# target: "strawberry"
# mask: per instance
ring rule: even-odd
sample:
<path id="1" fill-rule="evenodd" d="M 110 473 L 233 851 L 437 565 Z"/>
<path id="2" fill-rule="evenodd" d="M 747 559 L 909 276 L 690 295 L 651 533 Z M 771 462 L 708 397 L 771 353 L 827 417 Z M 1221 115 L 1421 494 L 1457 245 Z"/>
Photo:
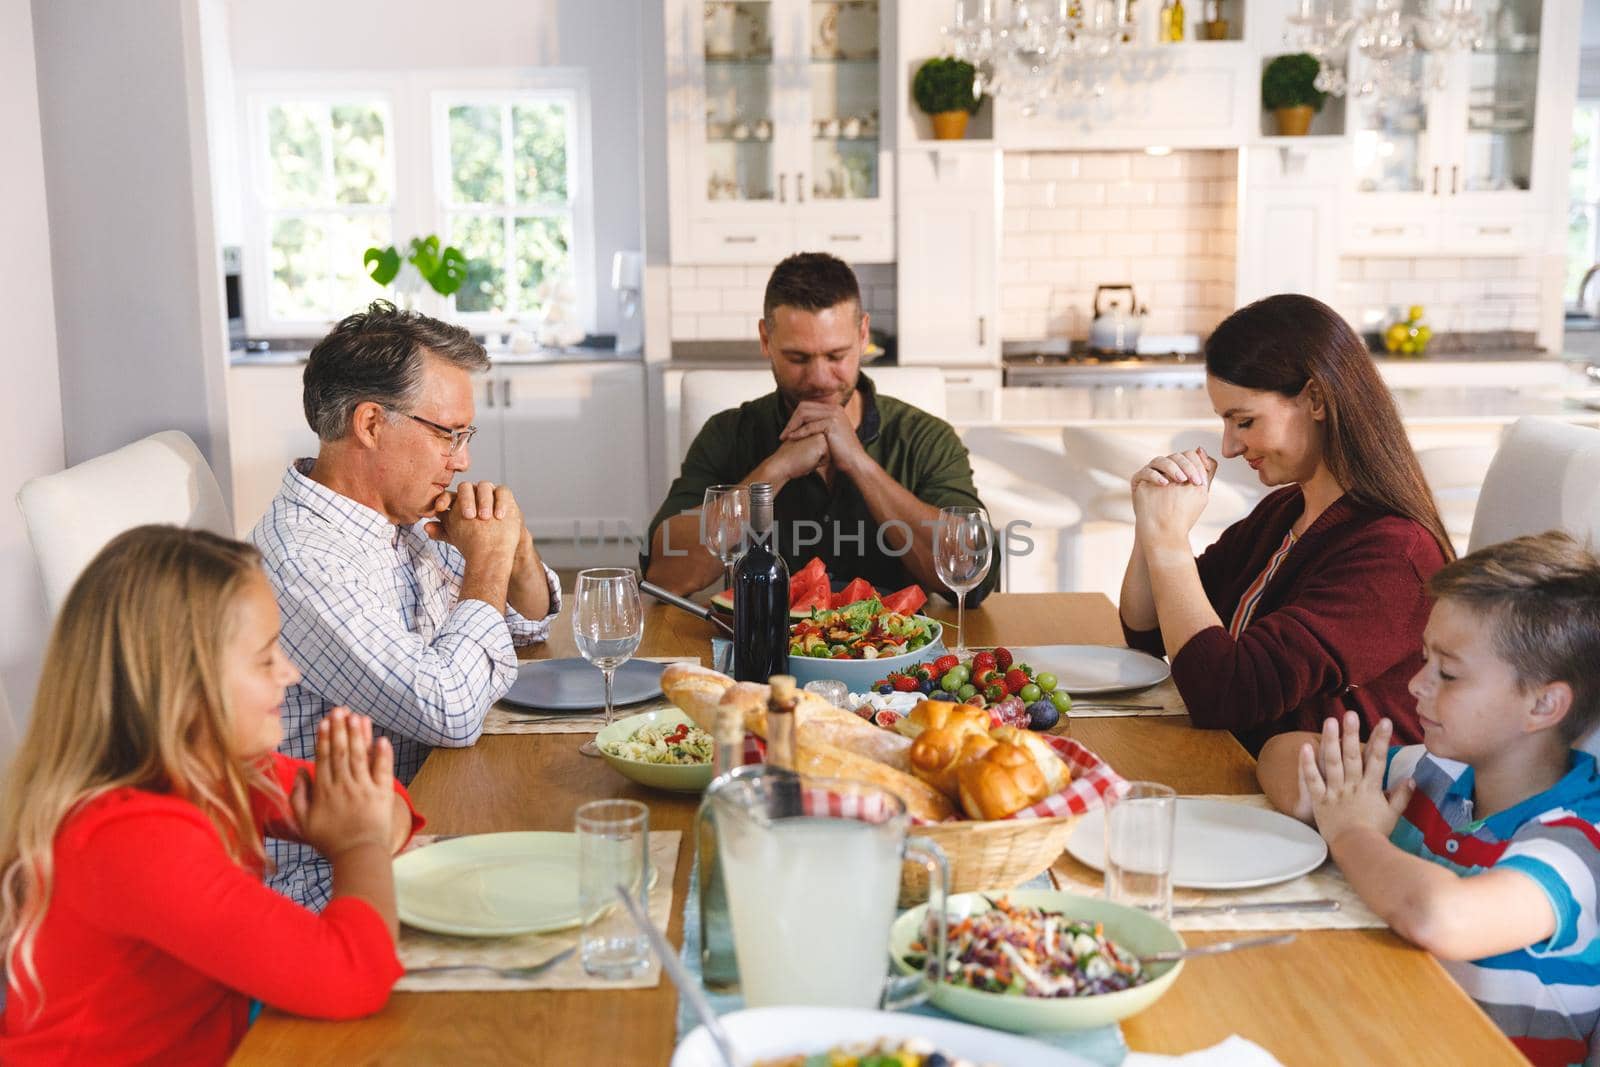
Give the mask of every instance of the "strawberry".
<path id="1" fill-rule="evenodd" d="M 890 679 L 890 683 L 896 691 L 903 692 L 912 692 L 918 690 L 917 679 L 909 675 L 903 674 L 895 674 Z"/>
<path id="2" fill-rule="evenodd" d="M 940 657 L 933 662 L 932 669 L 935 675 L 941 677 L 959 664 L 959 659 L 954 655 L 946 655 Z"/>
<path id="3" fill-rule="evenodd" d="M 1030 678 L 1021 670 L 1013 667 L 1004 674 L 1004 685 L 1009 694 L 1017 694 L 1023 686 L 1029 684 Z"/>
<path id="4" fill-rule="evenodd" d="M 998 664 L 995 654 L 986 651 L 977 653 L 971 661 L 971 668 L 974 675 L 984 670 L 994 670 Z"/>
<path id="5" fill-rule="evenodd" d="M 996 647 L 993 653 L 998 669 L 1004 671 L 1008 671 L 1011 667 L 1013 663 L 1013 655 L 1009 650 L 1003 647 Z"/>

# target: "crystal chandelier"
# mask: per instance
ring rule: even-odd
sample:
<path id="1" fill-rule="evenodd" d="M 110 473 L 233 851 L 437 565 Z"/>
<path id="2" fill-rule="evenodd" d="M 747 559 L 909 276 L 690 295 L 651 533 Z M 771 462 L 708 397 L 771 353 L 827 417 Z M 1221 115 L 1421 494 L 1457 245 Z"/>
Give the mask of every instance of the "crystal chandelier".
<path id="1" fill-rule="evenodd" d="M 1372 0 L 1367 10 L 1361 10 L 1361 0 L 1299 0 L 1296 13 L 1287 18 L 1291 28 L 1285 35 L 1288 43 L 1316 57 L 1321 67 L 1315 83 L 1317 89 L 1336 95 L 1376 96 L 1380 101 L 1416 98 L 1426 89 L 1443 87 L 1443 72 L 1435 63 L 1430 77 L 1428 56 L 1481 45 L 1485 20 L 1473 10 L 1473 0 L 1415 0 L 1409 12 L 1405 0 Z M 1365 61 L 1361 78 L 1352 84 L 1346 76 L 1344 65 L 1351 42 Z"/>
<path id="2" fill-rule="evenodd" d="M 1015 97 L 1023 113 L 1032 116 L 1041 105 L 1062 96 L 1097 97 L 1103 95 L 1112 65 L 1107 62 L 1122 43 L 1134 40 L 1136 31 L 1130 17 L 1130 0 L 1000 0 L 956 0 L 954 22 L 943 31 L 955 56 L 972 64 L 977 72 L 975 93 Z M 997 15 L 997 5 L 1006 9 Z"/>

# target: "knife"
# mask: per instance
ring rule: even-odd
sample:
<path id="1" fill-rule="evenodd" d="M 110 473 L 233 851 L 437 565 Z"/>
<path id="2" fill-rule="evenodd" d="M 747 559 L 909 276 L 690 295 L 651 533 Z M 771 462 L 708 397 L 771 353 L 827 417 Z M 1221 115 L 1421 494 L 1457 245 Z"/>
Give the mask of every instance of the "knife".
<path id="1" fill-rule="evenodd" d="M 1295 901 L 1262 902 L 1213 905 L 1174 906 L 1172 912 L 1174 916 L 1220 915 L 1242 913 L 1294 912 L 1328 912 L 1341 910 L 1340 902 L 1332 899 L 1311 899 Z"/>
<path id="2" fill-rule="evenodd" d="M 709 622 L 720 629 L 731 639 L 734 635 L 733 627 L 710 608 L 674 594 L 648 581 L 640 581 L 639 588 L 645 593 L 665 603 L 677 607 Z"/>

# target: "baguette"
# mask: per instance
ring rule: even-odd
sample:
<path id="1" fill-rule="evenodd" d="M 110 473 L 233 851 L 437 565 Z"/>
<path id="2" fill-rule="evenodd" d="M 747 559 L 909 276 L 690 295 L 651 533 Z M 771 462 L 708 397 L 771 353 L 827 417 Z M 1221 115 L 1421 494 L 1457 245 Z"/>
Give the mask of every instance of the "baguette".
<path id="1" fill-rule="evenodd" d="M 690 716 L 699 727 L 713 733 L 719 704 L 724 694 L 735 683 L 728 676 L 695 664 L 674 663 L 667 666 L 661 677 L 663 692 L 672 703 Z"/>

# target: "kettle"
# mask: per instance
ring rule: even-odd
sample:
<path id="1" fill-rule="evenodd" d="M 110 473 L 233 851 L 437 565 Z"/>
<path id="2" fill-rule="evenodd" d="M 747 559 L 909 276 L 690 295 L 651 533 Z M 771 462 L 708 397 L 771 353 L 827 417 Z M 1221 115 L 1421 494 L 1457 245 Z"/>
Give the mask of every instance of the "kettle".
<path id="1" fill-rule="evenodd" d="M 1089 348 L 1094 351 L 1119 354 L 1132 354 L 1136 349 L 1143 318 L 1148 309 L 1138 308 L 1132 284 L 1097 285 L 1093 305 L 1094 317 L 1090 327 Z M 1102 294 L 1127 291 L 1128 308 L 1123 308 L 1120 298 L 1112 296 L 1102 307 Z"/>

